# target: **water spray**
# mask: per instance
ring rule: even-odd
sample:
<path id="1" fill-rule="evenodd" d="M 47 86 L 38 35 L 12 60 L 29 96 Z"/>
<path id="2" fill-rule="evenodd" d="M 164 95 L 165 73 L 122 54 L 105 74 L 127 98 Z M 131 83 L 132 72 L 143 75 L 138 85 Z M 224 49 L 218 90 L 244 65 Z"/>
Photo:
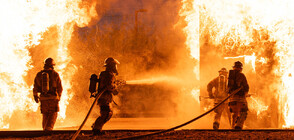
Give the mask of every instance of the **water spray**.
<path id="1" fill-rule="evenodd" d="M 130 80 L 126 81 L 126 84 L 129 85 L 135 85 L 142 84 L 149 85 L 157 83 L 165 82 L 170 83 L 180 83 L 181 80 L 175 77 L 167 76 L 158 76 L 160 77 L 155 77 L 142 79 L 134 80 Z"/>

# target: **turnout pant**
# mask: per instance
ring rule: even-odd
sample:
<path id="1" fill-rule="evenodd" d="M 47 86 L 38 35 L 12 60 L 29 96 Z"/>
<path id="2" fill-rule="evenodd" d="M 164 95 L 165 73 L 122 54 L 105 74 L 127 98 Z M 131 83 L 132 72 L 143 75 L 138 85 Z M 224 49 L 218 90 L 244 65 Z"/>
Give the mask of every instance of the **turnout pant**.
<path id="1" fill-rule="evenodd" d="M 54 113 L 43 113 L 43 119 L 42 124 L 43 130 L 48 131 L 49 131 L 53 130 L 55 122 L 56 122 L 57 116 L 57 112 L 52 112 Z"/>
<path id="2" fill-rule="evenodd" d="M 41 111 L 43 118 L 42 122 L 42 126 L 44 131 L 49 131 L 53 130 L 55 122 L 56 122 L 57 117 L 59 109 L 58 100 L 44 100 L 42 101 L 41 99 Z"/>
<path id="3" fill-rule="evenodd" d="M 228 103 L 223 103 L 223 104 L 218 107 L 218 108 L 214 110 L 215 114 L 214 120 L 214 124 L 217 123 L 219 125 L 220 124 L 221 116 L 224 110 L 226 114 L 227 113 L 226 117 L 227 116 L 230 124 L 231 122 L 231 114 L 228 107 Z M 219 102 L 215 102 L 215 105 L 219 104 L 217 103 Z"/>
<path id="4" fill-rule="evenodd" d="M 104 124 L 109 121 L 112 116 L 113 112 L 110 107 L 109 105 L 100 105 L 100 116 L 98 117 L 93 125 L 93 130 L 99 130 L 101 131 Z"/>
<path id="5" fill-rule="evenodd" d="M 233 101 L 229 103 L 230 110 L 232 113 L 232 125 L 231 123 L 232 128 L 238 128 L 242 129 L 243 127 L 243 125 L 247 117 L 247 113 L 248 109 L 247 102 L 243 102 Z"/>

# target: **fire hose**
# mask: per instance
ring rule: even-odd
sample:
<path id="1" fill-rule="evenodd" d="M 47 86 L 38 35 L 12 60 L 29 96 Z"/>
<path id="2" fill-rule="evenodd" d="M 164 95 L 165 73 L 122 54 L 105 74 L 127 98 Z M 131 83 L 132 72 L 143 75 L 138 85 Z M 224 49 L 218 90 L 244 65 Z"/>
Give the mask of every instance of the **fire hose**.
<path id="1" fill-rule="evenodd" d="M 146 137 L 155 135 L 167 132 L 172 131 L 175 129 L 177 129 L 193 122 L 199 119 L 208 114 L 217 108 L 221 105 L 231 97 L 241 90 L 243 88 L 241 87 L 235 90 L 228 96 L 222 101 L 211 109 L 204 113 L 189 121 L 179 125 L 171 128 L 169 129 L 164 130 L 157 132 L 147 134 L 143 135 L 134 136 L 125 138 L 121 138 L 120 140 L 124 140 L 137 139 L 144 138 Z"/>
<path id="2" fill-rule="evenodd" d="M 100 97 L 102 94 L 103 93 L 106 91 L 106 87 L 105 89 L 98 93 L 91 107 L 90 108 L 90 109 L 87 114 L 84 120 L 77 131 L 76 132 L 72 137 L 71 140 L 75 140 L 76 138 L 79 134 L 82 128 L 86 122 L 92 111 L 94 106 L 95 106 L 95 105 L 97 101 Z"/>

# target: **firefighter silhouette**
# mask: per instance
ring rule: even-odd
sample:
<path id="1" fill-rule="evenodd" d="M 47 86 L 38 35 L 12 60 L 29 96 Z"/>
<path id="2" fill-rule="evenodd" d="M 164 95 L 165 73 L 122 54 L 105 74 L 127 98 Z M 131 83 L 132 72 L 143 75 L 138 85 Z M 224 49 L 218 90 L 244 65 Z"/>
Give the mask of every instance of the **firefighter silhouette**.
<path id="1" fill-rule="evenodd" d="M 98 104 L 100 108 L 100 115 L 96 120 L 92 126 L 93 130 L 93 135 L 99 135 L 104 133 L 102 130 L 103 125 L 107 122 L 109 121 L 112 116 L 113 112 L 111 108 L 110 107 L 110 103 L 114 102 L 113 101 L 113 95 L 117 95 L 118 94 L 117 89 L 117 87 L 115 83 L 116 79 L 115 80 L 115 75 L 118 75 L 117 66 L 117 64 L 121 64 L 117 60 L 111 57 L 110 57 L 105 60 L 105 65 L 104 65 L 106 69 L 100 73 L 99 78 L 98 89 L 98 93 L 105 89 L 107 89 L 102 94 L 98 100 Z"/>
<path id="2" fill-rule="evenodd" d="M 230 70 L 229 74 L 229 78 L 228 85 L 229 94 L 233 91 L 241 87 L 242 89 L 234 95 L 229 99 L 229 104 L 230 110 L 232 114 L 232 123 L 231 125 L 233 129 L 235 129 L 239 130 L 243 129 L 243 125 L 247 117 L 248 107 L 246 97 L 248 95 L 249 87 L 247 80 L 244 74 L 242 73 L 243 65 L 240 61 L 237 61 L 234 63 L 233 70 Z"/>
<path id="3" fill-rule="evenodd" d="M 227 72 L 226 68 L 222 68 L 222 69 L 217 72 L 219 72 L 219 76 L 215 78 L 211 81 L 209 83 L 207 86 L 207 90 L 211 99 L 214 99 L 214 104 L 216 105 L 218 104 L 224 99 L 228 96 L 227 91 L 227 86 L 228 70 Z M 220 125 L 220 122 L 221 116 L 224 110 L 227 115 L 229 119 L 229 123 L 231 123 L 230 114 L 230 113 L 227 102 L 226 102 L 224 103 L 216 109 L 214 110 L 215 112 L 214 122 L 213 125 L 213 129 L 218 129 Z M 214 87 L 214 94 L 212 91 Z"/>
<path id="4" fill-rule="evenodd" d="M 33 92 L 34 98 L 37 104 L 40 100 L 40 107 L 43 118 L 42 122 L 42 126 L 44 131 L 49 131 L 53 130 L 57 117 L 57 113 L 59 112 L 59 101 L 63 90 L 61 80 L 58 73 L 54 70 L 54 66 L 55 64 L 53 59 L 51 58 L 47 58 L 44 63 L 44 69 L 37 73 L 37 74 L 34 81 L 34 85 Z"/>

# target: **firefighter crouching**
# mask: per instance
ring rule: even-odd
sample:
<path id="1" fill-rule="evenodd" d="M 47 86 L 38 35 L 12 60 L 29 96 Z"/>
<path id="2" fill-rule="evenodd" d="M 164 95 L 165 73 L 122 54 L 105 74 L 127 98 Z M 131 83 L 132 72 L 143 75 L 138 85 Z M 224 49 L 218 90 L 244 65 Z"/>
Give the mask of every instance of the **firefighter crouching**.
<path id="1" fill-rule="evenodd" d="M 54 66 L 55 64 L 53 59 L 48 57 L 45 61 L 44 68 L 42 71 L 38 72 L 35 78 L 34 83 L 33 93 L 36 103 L 38 103 L 40 99 L 41 104 L 40 107 L 43 118 L 42 122 L 42 126 L 44 131 L 52 131 L 57 118 L 57 114 L 59 111 L 59 101 L 63 90 L 61 80 L 58 73 L 54 70 Z M 40 95 L 37 94 L 40 93 Z"/>
<path id="2" fill-rule="evenodd" d="M 105 89 L 106 89 L 98 100 L 98 104 L 100 108 L 100 115 L 96 120 L 92 127 L 93 129 L 93 135 L 97 135 L 104 134 L 104 132 L 102 132 L 102 128 L 104 124 L 108 121 L 109 121 L 113 114 L 113 112 L 111 108 L 110 107 L 110 103 L 114 102 L 113 101 L 113 95 L 117 95 L 118 93 L 117 88 L 115 83 L 116 79 L 115 80 L 115 75 L 118 75 L 117 66 L 117 64 L 121 64 L 117 60 L 111 57 L 110 57 L 105 60 L 105 65 L 106 69 L 100 73 L 99 78 L 98 93 Z"/>
<path id="3" fill-rule="evenodd" d="M 214 99 L 214 104 L 216 105 L 218 104 L 224 99 L 228 96 L 227 92 L 227 81 L 228 71 L 225 69 L 227 68 L 221 68 L 223 69 L 219 70 L 219 76 L 212 80 L 212 82 L 211 80 L 207 86 L 207 90 L 211 99 Z M 217 130 L 219 128 L 221 116 L 223 111 L 225 111 L 226 112 L 230 123 L 230 113 L 228 107 L 228 103 L 226 102 L 224 103 L 216 109 L 214 110 L 216 114 L 215 114 L 213 126 L 213 129 Z M 214 94 L 212 91 L 213 87 L 215 89 Z"/>
<path id="4" fill-rule="evenodd" d="M 248 107 L 246 99 L 249 89 L 249 84 L 248 86 L 247 80 L 244 74 L 242 73 L 243 65 L 240 61 L 237 61 L 234 63 L 233 70 L 230 70 L 229 75 L 228 89 L 230 93 L 239 88 L 242 87 L 242 89 L 233 96 L 230 98 L 229 103 L 230 110 L 232 114 L 232 123 L 231 125 L 233 129 L 239 130 L 243 129 L 243 125 L 245 120 L 246 120 L 247 116 Z"/>

